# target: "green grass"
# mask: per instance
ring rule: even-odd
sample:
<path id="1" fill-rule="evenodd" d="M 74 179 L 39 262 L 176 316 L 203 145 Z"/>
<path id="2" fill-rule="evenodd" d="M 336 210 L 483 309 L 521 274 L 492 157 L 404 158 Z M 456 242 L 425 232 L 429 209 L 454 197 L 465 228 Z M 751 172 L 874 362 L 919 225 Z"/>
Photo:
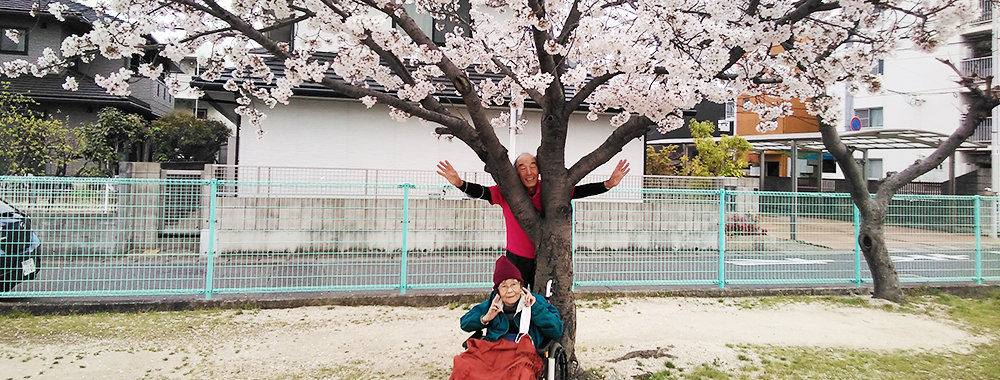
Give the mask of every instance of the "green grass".
<path id="1" fill-rule="evenodd" d="M 938 292 L 918 292 L 909 296 L 910 303 L 894 307 L 895 311 L 936 315 L 944 314 L 947 318 L 967 324 L 972 333 L 991 335 L 994 341 L 976 346 L 968 353 L 932 353 L 905 351 L 887 353 L 862 350 L 834 350 L 799 348 L 765 347 L 747 347 L 760 355 L 763 365 L 761 379 L 812 379 L 821 378 L 842 379 L 846 378 L 891 379 L 1000 379 L 1000 322 L 1000 291 L 996 291 L 988 296 L 980 298 L 964 298 Z M 913 331 L 918 334 L 927 332 Z"/>
<path id="2" fill-rule="evenodd" d="M 760 356 L 762 364 L 757 378 L 762 379 L 926 379 L 1000 379 L 1000 343 L 996 339 L 1000 338 L 1000 290 L 982 298 L 963 298 L 943 293 L 919 291 L 909 295 L 909 303 L 902 305 L 894 304 L 875 306 L 866 299 L 855 297 L 818 297 L 821 301 L 856 307 L 877 307 L 888 311 L 929 315 L 947 318 L 966 324 L 968 329 L 977 334 L 987 334 L 994 337 L 995 341 L 974 347 L 971 352 L 965 353 L 899 351 L 890 353 L 864 350 L 770 347 L 744 347 Z"/>
<path id="3" fill-rule="evenodd" d="M 617 297 L 599 297 L 592 295 L 587 295 L 587 296 L 577 300 L 576 307 L 579 308 L 592 308 L 608 310 L 616 306 L 624 304 L 621 298 Z"/>
<path id="4" fill-rule="evenodd" d="M 640 376 L 639 379 L 654 380 L 679 380 L 683 379 L 690 380 L 725 380 L 732 379 L 731 375 L 721 370 L 717 367 L 717 363 L 705 363 L 689 371 L 685 371 L 678 369 L 669 368 L 646 376 Z"/>
<path id="5" fill-rule="evenodd" d="M 314 371 L 307 376 L 298 376 L 278 377 L 275 379 L 299 379 L 330 378 L 349 380 L 354 380 L 369 379 L 373 378 L 370 369 L 372 363 L 368 363 L 357 361 L 338 365 L 330 367 L 322 367 Z"/>

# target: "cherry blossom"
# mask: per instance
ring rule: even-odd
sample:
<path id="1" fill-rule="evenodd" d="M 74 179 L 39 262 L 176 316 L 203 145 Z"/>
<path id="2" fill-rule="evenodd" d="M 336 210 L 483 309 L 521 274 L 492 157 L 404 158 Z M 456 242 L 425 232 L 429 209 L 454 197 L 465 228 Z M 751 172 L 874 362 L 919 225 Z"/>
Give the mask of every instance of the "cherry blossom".
<path id="1" fill-rule="evenodd" d="M 67 76 L 62 88 L 71 91 L 77 91 L 79 85 L 75 77 L 71 76 Z"/>
<path id="2" fill-rule="evenodd" d="M 48 12 L 54 16 L 60 21 L 66 21 L 64 14 L 69 8 L 64 4 L 57 2 L 52 2 L 54 3 L 49 3 L 48 8 Z"/>

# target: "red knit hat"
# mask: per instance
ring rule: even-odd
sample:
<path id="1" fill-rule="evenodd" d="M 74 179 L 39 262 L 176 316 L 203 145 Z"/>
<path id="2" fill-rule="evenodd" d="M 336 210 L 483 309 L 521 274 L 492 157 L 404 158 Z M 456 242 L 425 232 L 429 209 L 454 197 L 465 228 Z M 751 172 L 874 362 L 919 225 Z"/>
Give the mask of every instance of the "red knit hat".
<path id="1" fill-rule="evenodd" d="M 505 256 L 500 256 L 496 262 L 494 275 L 493 276 L 494 289 L 498 288 L 499 284 L 505 280 L 513 278 L 518 280 L 523 285 L 524 281 L 518 268 L 513 265 Z"/>

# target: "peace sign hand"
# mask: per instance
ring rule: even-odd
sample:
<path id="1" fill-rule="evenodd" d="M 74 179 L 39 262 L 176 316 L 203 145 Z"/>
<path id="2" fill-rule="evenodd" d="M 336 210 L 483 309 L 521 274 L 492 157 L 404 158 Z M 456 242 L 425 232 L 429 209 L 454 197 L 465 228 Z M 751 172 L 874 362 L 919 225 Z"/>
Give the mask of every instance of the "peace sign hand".
<path id="1" fill-rule="evenodd" d="M 535 303 L 536 299 L 531 292 L 523 289 L 522 290 L 525 300 L 524 306 L 529 308 Z"/>
<path id="2" fill-rule="evenodd" d="M 502 304 L 500 296 L 496 295 L 491 303 L 490 307 L 484 316 L 481 317 L 481 321 L 483 324 L 487 324 L 495 318 L 502 310 Z"/>

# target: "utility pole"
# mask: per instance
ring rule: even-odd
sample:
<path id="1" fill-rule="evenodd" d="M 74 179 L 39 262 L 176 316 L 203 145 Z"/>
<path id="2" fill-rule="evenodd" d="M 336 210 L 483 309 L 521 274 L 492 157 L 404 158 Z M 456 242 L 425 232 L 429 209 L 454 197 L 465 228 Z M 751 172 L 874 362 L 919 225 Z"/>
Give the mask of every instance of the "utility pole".
<path id="1" fill-rule="evenodd" d="M 1000 120 L 1000 112 L 996 107 L 991 111 L 990 130 L 991 160 L 991 190 L 994 192 L 1000 192 L 1000 144 L 997 143 L 1000 139 L 1000 132 L 997 125 Z M 991 73 L 994 78 L 1000 78 L 1000 67 L 997 66 L 1000 61 L 1000 38 L 1000 25 L 996 16 L 996 7 L 993 1 L 985 1 L 980 4 L 987 7 L 991 7 L 989 15 L 990 15 L 992 32 L 991 39 Z M 992 205 L 991 237 L 997 238 L 1000 228 L 1000 203 L 994 198 Z"/>
<path id="2" fill-rule="evenodd" d="M 516 149 L 516 144 L 517 126 L 520 113 L 520 108 L 515 106 L 513 101 L 514 97 L 514 93 L 511 89 L 510 113 L 509 122 L 509 138 L 508 153 L 510 161 L 513 163 L 517 156 Z"/>

